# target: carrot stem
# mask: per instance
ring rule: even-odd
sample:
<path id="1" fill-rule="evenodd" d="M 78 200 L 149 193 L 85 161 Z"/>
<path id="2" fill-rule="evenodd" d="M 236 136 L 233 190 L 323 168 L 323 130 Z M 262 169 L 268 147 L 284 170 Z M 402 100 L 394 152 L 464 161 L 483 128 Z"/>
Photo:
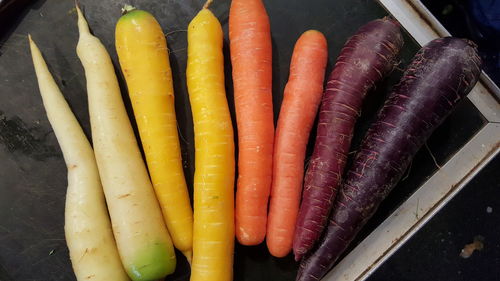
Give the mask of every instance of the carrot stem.
<path id="1" fill-rule="evenodd" d="M 122 9 L 121 8 L 122 15 L 124 15 L 136 9 L 134 6 L 127 4 L 126 3 Z"/>

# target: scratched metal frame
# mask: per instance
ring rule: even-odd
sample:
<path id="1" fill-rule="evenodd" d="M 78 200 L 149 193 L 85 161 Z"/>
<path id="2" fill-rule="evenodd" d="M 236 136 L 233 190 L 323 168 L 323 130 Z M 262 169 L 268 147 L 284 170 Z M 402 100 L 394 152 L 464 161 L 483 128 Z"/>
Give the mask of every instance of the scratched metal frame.
<path id="1" fill-rule="evenodd" d="M 498 101 L 500 90 L 483 71 L 480 80 L 468 96 L 469 99 L 481 113 L 488 122 L 444 165 L 382 223 L 342 260 L 323 280 L 327 281 L 350 280 L 364 280 L 372 273 L 456 195 L 484 166 L 500 152 L 500 105 Z M 419 44 L 423 45 L 435 38 L 450 35 L 449 33 L 419 0 L 378 0 L 383 7 L 396 18 Z"/>

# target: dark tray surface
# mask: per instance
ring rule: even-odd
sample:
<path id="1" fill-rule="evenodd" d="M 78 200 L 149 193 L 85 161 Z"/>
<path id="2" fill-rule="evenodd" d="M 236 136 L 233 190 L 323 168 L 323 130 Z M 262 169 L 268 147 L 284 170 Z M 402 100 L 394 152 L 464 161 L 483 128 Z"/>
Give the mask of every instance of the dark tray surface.
<path id="1" fill-rule="evenodd" d="M 500 202 L 498 198 L 500 190 L 500 179 L 498 172 L 500 165 L 500 157 L 497 156 L 447 205 L 401 248 L 391 257 L 370 277 L 367 281 L 387 281 L 391 280 L 406 281 L 435 280 L 452 281 L 485 281 L 500 280 L 500 223 Z M 467 260 L 458 256 L 465 245 L 473 242 L 474 237 L 479 235 L 484 238 L 484 250 L 474 252 Z"/>

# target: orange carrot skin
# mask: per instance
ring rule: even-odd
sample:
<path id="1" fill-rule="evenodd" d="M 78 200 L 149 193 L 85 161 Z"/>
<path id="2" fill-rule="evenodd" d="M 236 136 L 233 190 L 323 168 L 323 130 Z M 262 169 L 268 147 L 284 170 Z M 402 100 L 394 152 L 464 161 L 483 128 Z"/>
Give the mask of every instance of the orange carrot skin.
<path id="1" fill-rule="evenodd" d="M 291 251 L 294 232 L 300 200 L 304 170 L 304 159 L 309 136 L 319 105 L 322 96 L 325 71 L 327 60 L 327 43 L 323 34 L 319 31 L 311 30 L 302 34 L 295 46 L 291 62 L 289 79 L 285 89 L 276 131 L 273 164 L 273 178 L 267 232 L 267 245 L 271 254 L 276 257 L 284 257 Z"/>
<path id="2" fill-rule="evenodd" d="M 229 18 L 229 33 L 234 89 L 234 95 L 238 133 L 239 158 L 238 163 L 239 176 L 237 182 L 235 220 L 236 226 L 235 230 L 238 241 L 244 245 L 256 245 L 262 243 L 266 235 L 267 213 L 267 208 L 272 178 L 272 158 L 274 138 L 274 129 L 272 95 L 272 49 L 269 18 L 261 0 L 232 0 Z"/>

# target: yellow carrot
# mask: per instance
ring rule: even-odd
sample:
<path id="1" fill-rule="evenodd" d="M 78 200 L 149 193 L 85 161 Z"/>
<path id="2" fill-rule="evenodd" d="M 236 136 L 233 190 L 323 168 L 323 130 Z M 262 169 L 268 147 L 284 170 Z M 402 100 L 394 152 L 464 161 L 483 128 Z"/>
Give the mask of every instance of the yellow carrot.
<path id="1" fill-rule="evenodd" d="M 173 272 L 176 264 L 175 254 L 171 240 L 163 220 L 160 208 L 138 147 L 137 142 L 125 109 L 118 84 L 110 57 L 99 39 L 91 34 L 81 11 L 77 7 L 78 19 L 78 27 L 80 35 L 77 47 L 77 52 L 85 71 L 89 104 L 89 112 L 95 156 L 110 214 L 113 230 L 122 262 L 129 276 L 135 281 L 149 281 L 161 278 Z"/>
<path id="2" fill-rule="evenodd" d="M 224 62 L 222 50 L 223 36 L 221 25 L 215 16 L 205 6 L 188 25 L 188 58 L 186 75 L 189 95 L 193 116 L 195 140 L 194 211 L 193 260 L 191 271 L 191 281 L 227 281 L 232 280 L 232 269 L 234 242 L 234 171 L 235 167 L 233 129 L 226 98 L 224 82 Z"/>
<path id="3" fill-rule="evenodd" d="M 192 252 L 192 234 L 193 216 L 183 170 L 174 104 L 174 95 L 171 71 L 167 50 L 166 40 L 159 24 L 151 14 L 145 11 L 137 10 L 130 6 L 126 6 L 127 13 L 120 18 L 116 27 L 116 46 L 121 68 L 126 80 L 129 92 L 152 182 L 175 247 L 184 253 L 187 259 L 191 262 Z"/>

